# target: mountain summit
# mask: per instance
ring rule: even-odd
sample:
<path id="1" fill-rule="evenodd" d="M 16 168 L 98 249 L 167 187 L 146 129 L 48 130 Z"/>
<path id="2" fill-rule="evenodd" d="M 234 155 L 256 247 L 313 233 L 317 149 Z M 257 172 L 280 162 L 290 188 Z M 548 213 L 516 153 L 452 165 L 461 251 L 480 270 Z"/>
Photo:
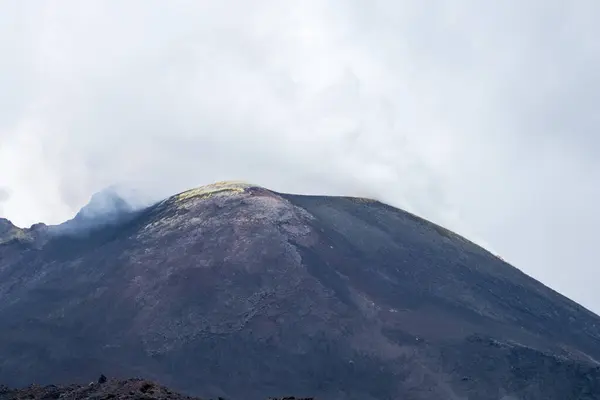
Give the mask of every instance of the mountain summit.
<path id="1" fill-rule="evenodd" d="M 226 182 L 186 191 L 140 211 L 125 210 L 128 217 L 103 224 L 86 235 L 53 235 L 36 246 L 26 241 L 0 241 L 0 383 L 15 386 L 37 383 L 84 382 L 104 371 L 118 377 L 141 376 L 189 393 L 204 396 L 251 399 L 291 393 L 325 399 L 555 399 L 600 399 L 600 318 L 460 236 L 409 213 L 370 199 L 282 194 L 249 184 Z"/>

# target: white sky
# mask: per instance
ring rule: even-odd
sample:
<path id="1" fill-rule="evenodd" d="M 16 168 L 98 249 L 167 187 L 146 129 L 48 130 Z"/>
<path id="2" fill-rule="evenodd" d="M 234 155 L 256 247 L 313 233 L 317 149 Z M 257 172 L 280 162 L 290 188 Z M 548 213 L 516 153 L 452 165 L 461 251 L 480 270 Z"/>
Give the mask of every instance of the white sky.
<path id="1" fill-rule="evenodd" d="M 280 191 L 371 196 L 419 214 L 459 232 L 494 251 L 529 274 L 596 311 L 600 311 L 597 231 L 600 199 L 600 40 L 600 3 L 595 0 L 465 1 L 350 0 L 252 1 L 67 0 L 55 1 L 0 0 L 0 213 L 22 227 L 38 222 L 57 223 L 72 217 L 94 192 L 114 183 L 132 184 L 154 199 L 192 187 L 225 179 L 242 179 Z"/>

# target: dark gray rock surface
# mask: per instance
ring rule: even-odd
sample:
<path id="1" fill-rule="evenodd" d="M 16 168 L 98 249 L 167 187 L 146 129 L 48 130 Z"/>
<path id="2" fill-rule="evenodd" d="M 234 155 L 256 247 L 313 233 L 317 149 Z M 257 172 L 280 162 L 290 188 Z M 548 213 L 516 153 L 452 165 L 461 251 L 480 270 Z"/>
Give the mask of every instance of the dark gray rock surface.
<path id="1" fill-rule="evenodd" d="M 12 386 L 89 381 L 104 371 L 119 377 L 143 376 L 192 395 L 238 399 L 257 399 L 292 393 L 326 399 L 481 399 L 526 400 L 600 399 L 600 318 L 458 235 L 401 210 L 367 199 L 288 195 L 245 184 L 218 184 L 183 193 L 136 213 L 119 207 L 121 218 L 82 235 L 57 235 L 47 228 L 32 241 L 28 230 L 17 233 L 5 223 L 3 230 L 12 232 L 9 240 L 0 240 L 0 383 Z"/>
<path id="2" fill-rule="evenodd" d="M 126 380 L 108 380 L 101 382 L 93 382 L 84 385 L 80 384 L 62 385 L 40 385 L 34 384 L 23 388 L 15 389 L 0 386 L 0 400 L 50 400 L 54 399 L 71 400 L 185 400 L 202 400 L 199 398 L 194 398 L 174 392 L 167 388 L 159 385 L 153 382 L 141 379 L 128 379 Z"/>

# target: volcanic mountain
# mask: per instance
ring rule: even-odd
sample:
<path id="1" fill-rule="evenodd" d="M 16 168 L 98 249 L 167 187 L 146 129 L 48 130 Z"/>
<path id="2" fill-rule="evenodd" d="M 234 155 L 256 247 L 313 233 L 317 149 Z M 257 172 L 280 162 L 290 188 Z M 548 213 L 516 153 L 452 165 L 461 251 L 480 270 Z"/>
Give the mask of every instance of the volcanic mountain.
<path id="1" fill-rule="evenodd" d="M 101 222 L 101 213 L 84 213 L 69 222 L 69 228 L 38 225 L 22 230 L 0 219 L 0 383 L 12 386 L 55 383 L 87 382 L 102 373 L 116 377 L 144 377 L 196 396 L 255 399 L 291 394 L 328 399 L 466 399 L 543 400 L 600 399 L 600 318 L 462 237 L 407 212 L 373 200 L 359 198 L 289 195 L 242 183 L 221 183 L 188 191 L 141 210 L 132 210 L 113 200 L 119 211 L 103 223 L 90 223 L 88 215 Z"/>

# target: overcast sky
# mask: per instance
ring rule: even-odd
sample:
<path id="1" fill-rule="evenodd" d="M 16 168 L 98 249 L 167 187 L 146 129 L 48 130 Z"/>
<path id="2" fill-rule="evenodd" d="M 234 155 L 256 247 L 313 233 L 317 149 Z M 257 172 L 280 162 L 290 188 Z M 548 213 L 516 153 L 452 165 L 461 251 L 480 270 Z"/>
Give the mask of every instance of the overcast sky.
<path id="1" fill-rule="evenodd" d="M 600 29 L 598 0 L 454 1 L 353 0 L 251 1 L 68 0 L 48 1 L 0 0 L 0 215 L 24 227 L 36 222 L 57 223 L 72 217 L 94 192 L 114 183 L 136 186 L 153 199 L 223 179 L 244 179 L 279 191 L 370 196 L 409 210 L 466 235 L 547 284 L 600 313 L 598 224 L 600 220 Z"/>

